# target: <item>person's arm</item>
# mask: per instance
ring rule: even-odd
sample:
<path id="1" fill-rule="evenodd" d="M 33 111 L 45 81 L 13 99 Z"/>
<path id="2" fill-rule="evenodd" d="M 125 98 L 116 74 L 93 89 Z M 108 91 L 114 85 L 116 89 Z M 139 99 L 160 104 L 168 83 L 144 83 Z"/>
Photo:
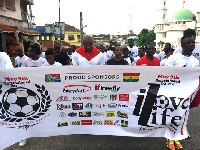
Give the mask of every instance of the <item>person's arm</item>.
<path id="1" fill-rule="evenodd" d="M 11 61 L 10 57 L 6 54 L 5 55 L 5 59 L 6 63 L 5 61 L 6 66 L 5 64 L 5 69 L 10 68 L 14 68 Z"/>
<path id="2" fill-rule="evenodd" d="M 66 53 L 66 65 L 70 65 L 70 58 Z"/>
<path id="3" fill-rule="evenodd" d="M 76 53 L 75 51 L 72 55 L 72 65 L 79 65 L 77 60 Z"/>

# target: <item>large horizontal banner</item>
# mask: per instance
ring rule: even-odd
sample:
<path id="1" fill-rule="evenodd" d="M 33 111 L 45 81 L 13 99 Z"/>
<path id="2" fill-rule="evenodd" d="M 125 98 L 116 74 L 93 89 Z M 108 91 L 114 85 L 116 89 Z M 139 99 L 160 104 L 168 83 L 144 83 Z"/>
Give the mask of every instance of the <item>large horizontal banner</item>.
<path id="1" fill-rule="evenodd" d="M 21 68 L 9 69 L 0 71 L 0 138 L 1 140 L 0 149 L 3 149 L 21 140 L 31 137 L 44 137 L 60 135 L 81 134 L 106 135 L 139 137 L 163 137 L 180 140 L 189 137 L 186 126 L 189 113 L 189 106 L 192 99 L 199 86 L 199 82 L 200 68 L 159 67 L 129 66 L 62 66 L 60 67 Z"/>

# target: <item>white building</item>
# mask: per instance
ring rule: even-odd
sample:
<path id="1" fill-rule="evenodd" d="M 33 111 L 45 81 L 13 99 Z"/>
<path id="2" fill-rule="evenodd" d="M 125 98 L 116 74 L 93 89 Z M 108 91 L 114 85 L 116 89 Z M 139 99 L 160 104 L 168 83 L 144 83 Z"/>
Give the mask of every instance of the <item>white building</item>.
<path id="1" fill-rule="evenodd" d="M 179 46 L 180 44 L 180 40 L 183 35 L 183 31 L 189 28 L 191 29 L 195 29 L 195 30 L 197 34 L 196 42 L 199 43 L 200 43 L 200 11 L 194 13 L 188 9 L 186 8 L 184 8 L 184 4 L 183 3 L 183 8 L 177 11 L 169 21 L 167 19 L 167 13 L 166 0 L 163 0 L 163 5 L 160 11 L 159 12 L 160 20 L 155 26 L 155 30 L 156 38 L 155 43 L 156 41 L 156 46 L 157 50 L 162 50 L 163 43 L 171 43 L 173 48 L 175 48 Z"/>

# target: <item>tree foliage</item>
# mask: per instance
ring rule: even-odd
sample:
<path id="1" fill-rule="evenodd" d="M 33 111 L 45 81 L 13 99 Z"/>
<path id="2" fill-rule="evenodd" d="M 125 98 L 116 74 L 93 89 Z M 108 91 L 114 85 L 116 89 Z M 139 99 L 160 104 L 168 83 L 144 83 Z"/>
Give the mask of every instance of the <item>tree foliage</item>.
<path id="1" fill-rule="evenodd" d="M 154 44 L 155 45 L 154 41 L 156 36 L 155 35 L 154 30 L 150 30 L 149 32 L 149 30 L 144 28 L 145 29 L 141 29 L 143 30 L 138 34 L 138 44 L 139 46 L 143 46 L 143 47 L 150 43 Z"/>

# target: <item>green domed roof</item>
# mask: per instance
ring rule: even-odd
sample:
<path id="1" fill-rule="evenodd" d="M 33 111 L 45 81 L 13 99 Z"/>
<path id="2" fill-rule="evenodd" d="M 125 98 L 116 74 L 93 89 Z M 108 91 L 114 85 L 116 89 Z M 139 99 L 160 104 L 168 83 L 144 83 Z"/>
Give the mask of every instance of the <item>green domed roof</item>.
<path id="1" fill-rule="evenodd" d="M 175 20 L 193 20 L 194 15 L 189 9 L 183 8 L 182 9 L 178 11 L 173 15 L 172 19 Z"/>

